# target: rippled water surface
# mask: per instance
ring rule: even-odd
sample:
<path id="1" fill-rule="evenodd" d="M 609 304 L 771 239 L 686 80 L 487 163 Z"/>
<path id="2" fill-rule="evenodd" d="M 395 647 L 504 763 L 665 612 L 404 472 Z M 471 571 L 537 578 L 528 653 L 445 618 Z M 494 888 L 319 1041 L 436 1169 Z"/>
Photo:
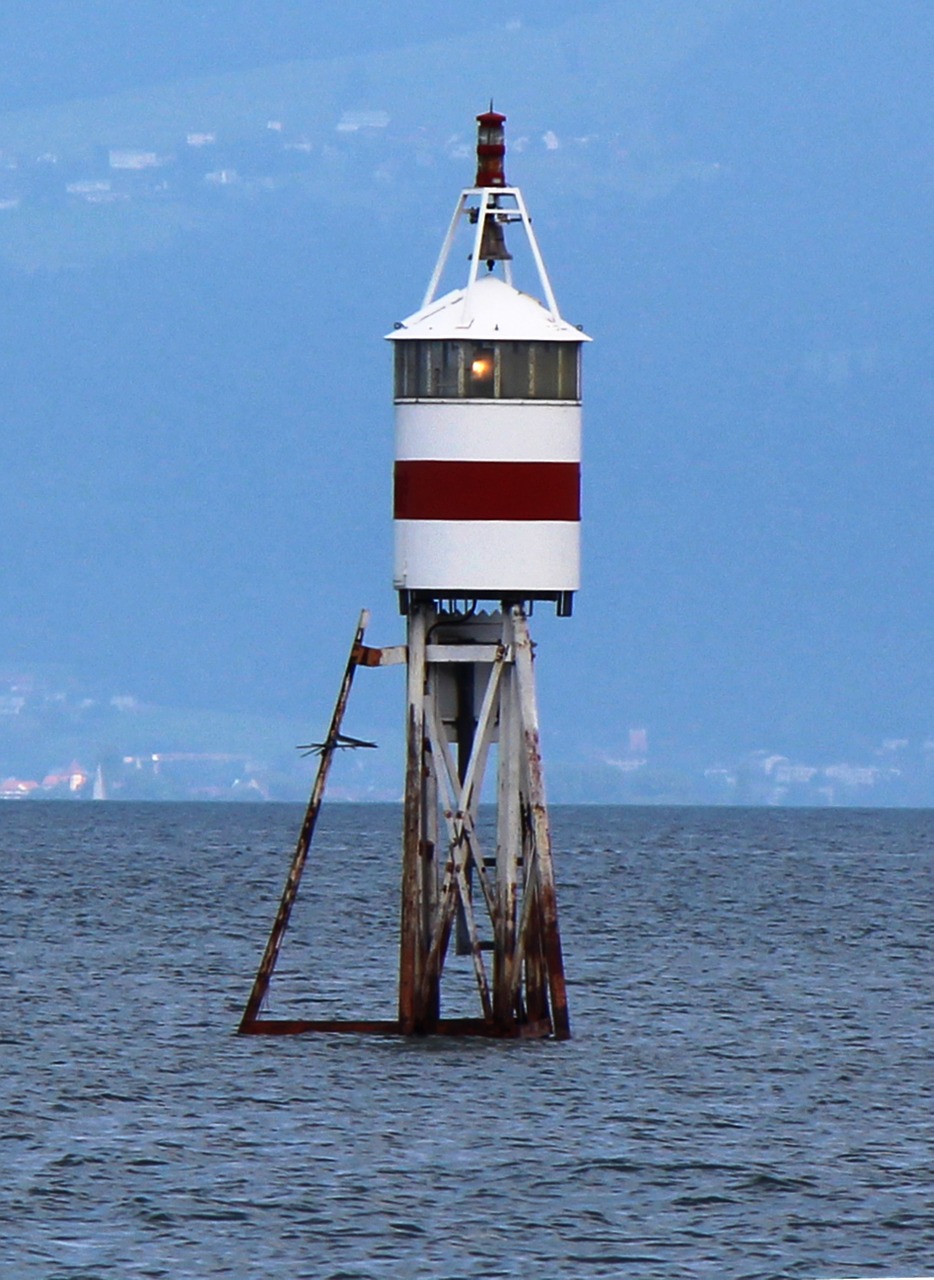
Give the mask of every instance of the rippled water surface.
<path id="1" fill-rule="evenodd" d="M 238 1038 L 233 1034 L 270 925 L 302 813 L 293 807 L 30 804 L 0 807 L 5 1005 L 0 1034 L 0 1273 L 12 1278 L 237 1277 L 789 1277 L 934 1273 L 934 989 L 931 952 L 934 813 L 566 808 L 554 810 L 559 896 L 574 1038 L 567 1044 L 372 1040 L 354 1037 Z M 394 1017 L 399 813 L 390 807 L 332 807 L 325 810 L 273 989 L 273 1015 Z M 468 960 L 453 960 L 447 1011 L 475 1012 Z"/>

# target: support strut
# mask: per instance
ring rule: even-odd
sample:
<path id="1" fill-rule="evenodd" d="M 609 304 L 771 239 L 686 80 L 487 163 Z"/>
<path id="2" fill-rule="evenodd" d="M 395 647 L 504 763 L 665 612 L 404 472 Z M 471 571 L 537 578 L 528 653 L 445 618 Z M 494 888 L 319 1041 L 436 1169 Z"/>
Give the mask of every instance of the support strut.
<path id="1" fill-rule="evenodd" d="M 363 609 L 360 616 L 326 738 L 319 748 L 320 760 L 294 854 L 275 919 L 238 1029 L 241 1034 L 249 1032 L 256 1022 L 269 988 L 307 859 L 333 756 L 339 745 L 341 725 L 349 697 L 355 671 L 363 653 L 363 639 L 369 620 L 369 613 Z"/>

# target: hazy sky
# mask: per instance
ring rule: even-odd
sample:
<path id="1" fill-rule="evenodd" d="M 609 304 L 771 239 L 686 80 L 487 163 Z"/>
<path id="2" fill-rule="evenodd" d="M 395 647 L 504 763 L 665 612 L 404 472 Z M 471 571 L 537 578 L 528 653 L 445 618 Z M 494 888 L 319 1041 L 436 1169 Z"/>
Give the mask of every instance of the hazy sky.
<path id="1" fill-rule="evenodd" d="M 381 335 L 418 305 L 459 188 L 471 180 L 473 117 L 491 97 L 508 116 L 509 178 L 526 189 L 562 311 L 586 327 L 584 587 L 571 621 L 535 616 L 550 751 L 618 755 L 633 725 L 673 752 L 868 752 L 884 737 L 932 737 L 931 189 L 932 7 L 926 0 L 693 0 L 567 5 L 523 3 L 475 9 L 432 4 L 60 3 L 6 6 L 0 16 L 0 265 L 3 282 L 0 664 L 60 663 L 95 686 L 165 704 L 276 713 L 327 706 L 360 605 L 372 607 L 374 643 L 402 638 L 391 587 L 390 491 L 392 419 L 389 355 Z M 401 720 L 398 681 L 368 672 L 356 729 Z M 141 174 L 113 168 L 113 149 L 151 151 L 159 165 Z"/>

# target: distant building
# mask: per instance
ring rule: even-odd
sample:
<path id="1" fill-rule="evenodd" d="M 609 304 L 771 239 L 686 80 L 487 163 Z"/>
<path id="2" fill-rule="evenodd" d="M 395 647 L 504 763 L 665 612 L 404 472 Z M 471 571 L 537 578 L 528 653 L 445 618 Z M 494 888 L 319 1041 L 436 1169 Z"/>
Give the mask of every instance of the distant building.
<path id="1" fill-rule="evenodd" d="M 880 769 L 870 766 L 858 766 L 845 763 L 828 766 L 824 771 L 825 776 L 848 787 L 870 787 L 875 786 L 880 776 Z"/>
<path id="2" fill-rule="evenodd" d="M 114 170 L 143 170 L 158 167 L 164 162 L 155 152 L 131 149 L 110 149 L 109 154 L 109 160 L 110 168 Z"/>
<path id="3" fill-rule="evenodd" d="M 107 180 L 97 180 L 90 179 L 77 181 L 66 184 L 66 193 L 87 197 L 93 195 L 107 193 L 111 191 L 111 182 Z"/>
<path id="4" fill-rule="evenodd" d="M 784 784 L 803 784 L 808 783 L 820 772 L 816 767 L 798 764 L 783 763 L 777 765 L 772 772 L 776 782 Z"/>
<path id="5" fill-rule="evenodd" d="M 36 781 L 19 779 L 12 777 L 0 780 L 0 800 L 13 800 L 26 798 L 38 789 L 39 785 Z"/>
<path id="6" fill-rule="evenodd" d="M 90 775 L 80 764 L 75 761 L 65 770 L 58 772 L 51 772 L 44 777 L 41 784 L 43 790 L 50 791 L 58 790 L 62 791 L 66 790 L 72 794 L 79 792 L 87 785 Z"/>
<path id="7" fill-rule="evenodd" d="M 387 127 L 390 121 L 390 116 L 386 111 L 359 110 L 345 112 L 336 127 L 338 132 L 355 132 L 361 130 L 383 129 Z"/>

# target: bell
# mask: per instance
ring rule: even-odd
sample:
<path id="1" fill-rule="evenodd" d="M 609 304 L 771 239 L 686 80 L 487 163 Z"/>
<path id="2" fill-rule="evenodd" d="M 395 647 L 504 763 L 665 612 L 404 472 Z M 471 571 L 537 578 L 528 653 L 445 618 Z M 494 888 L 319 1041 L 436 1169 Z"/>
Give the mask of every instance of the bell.
<path id="1" fill-rule="evenodd" d="M 479 253 L 480 261 L 486 261 L 491 270 L 494 261 L 512 261 L 512 255 L 506 247 L 503 226 L 492 216 L 488 215 L 484 224 Z"/>

